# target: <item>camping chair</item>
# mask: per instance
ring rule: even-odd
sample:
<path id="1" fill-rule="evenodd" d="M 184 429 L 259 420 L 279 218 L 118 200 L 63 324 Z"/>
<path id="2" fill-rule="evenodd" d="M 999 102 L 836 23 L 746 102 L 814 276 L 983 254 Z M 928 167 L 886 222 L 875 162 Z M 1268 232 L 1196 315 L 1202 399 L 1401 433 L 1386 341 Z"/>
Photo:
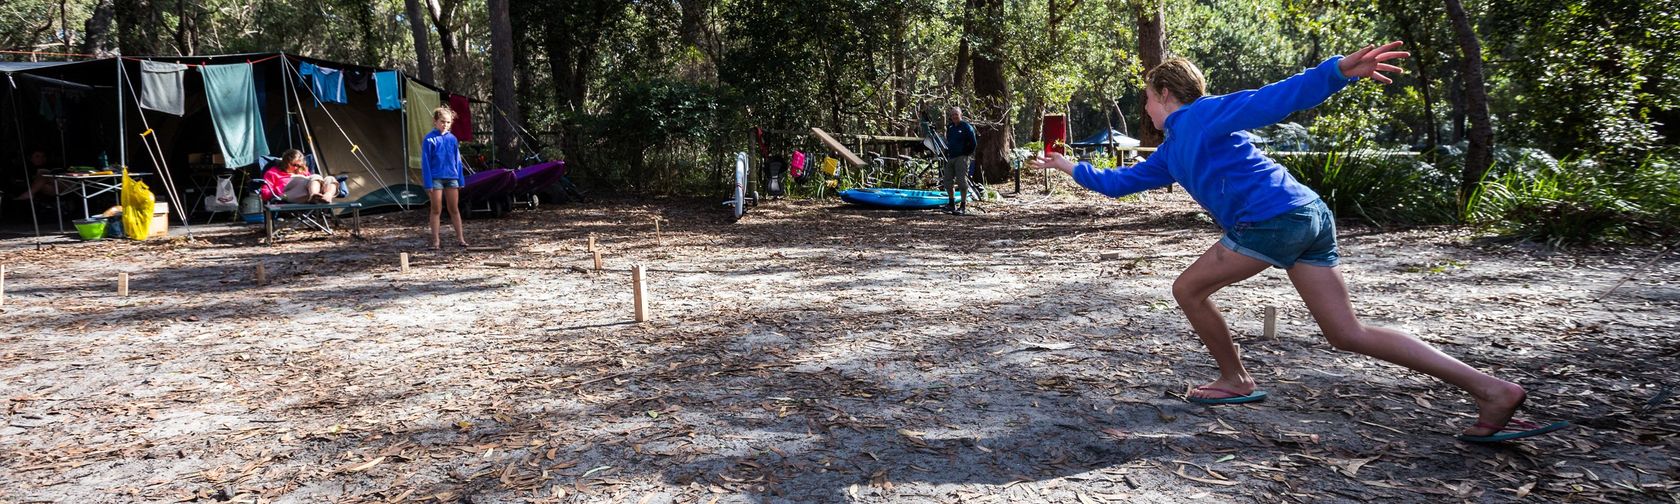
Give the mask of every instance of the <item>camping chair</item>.
<path id="1" fill-rule="evenodd" d="M 337 220 L 339 210 L 350 210 L 352 217 L 352 227 L 351 236 L 360 238 L 360 210 L 362 204 L 357 202 L 311 203 L 289 203 L 283 198 L 284 188 L 269 187 L 270 199 L 261 203 L 266 232 L 267 244 L 274 244 L 277 233 L 286 229 L 277 230 L 275 224 L 278 214 L 289 214 L 297 225 L 313 228 L 330 235 L 334 234 L 333 223 Z M 263 155 L 263 162 L 256 165 L 258 172 L 250 178 L 249 192 L 260 196 L 261 190 L 269 183 L 260 175 L 279 159 Z M 348 197 L 347 176 L 340 174 L 335 177 L 338 182 L 338 198 Z M 313 154 L 304 157 L 312 173 L 318 173 L 314 160 Z"/>

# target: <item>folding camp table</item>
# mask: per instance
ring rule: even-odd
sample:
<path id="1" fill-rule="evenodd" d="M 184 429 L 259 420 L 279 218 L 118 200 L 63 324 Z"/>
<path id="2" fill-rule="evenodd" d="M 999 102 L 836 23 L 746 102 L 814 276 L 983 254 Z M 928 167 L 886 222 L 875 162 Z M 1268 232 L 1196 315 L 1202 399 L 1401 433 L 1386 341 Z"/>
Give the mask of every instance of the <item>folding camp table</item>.
<path id="1" fill-rule="evenodd" d="M 116 192 L 120 194 L 122 187 L 122 172 L 105 175 L 50 174 L 45 176 L 54 180 L 55 191 L 61 199 L 66 194 L 76 195 L 81 198 L 84 211 L 84 219 L 91 218 L 91 211 L 89 205 L 91 198 L 104 194 Z M 138 179 L 153 174 L 148 172 L 129 172 L 129 177 Z M 62 212 L 58 212 L 58 222 L 60 232 L 64 232 Z"/>

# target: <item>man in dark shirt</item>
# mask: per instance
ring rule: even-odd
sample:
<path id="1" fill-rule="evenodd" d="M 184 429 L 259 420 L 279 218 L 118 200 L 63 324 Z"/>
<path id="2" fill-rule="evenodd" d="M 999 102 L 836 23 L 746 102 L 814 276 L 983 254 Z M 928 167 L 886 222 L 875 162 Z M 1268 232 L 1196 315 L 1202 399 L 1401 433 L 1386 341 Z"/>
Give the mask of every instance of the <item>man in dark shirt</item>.
<path id="1" fill-rule="evenodd" d="M 948 125 L 946 139 L 946 147 L 947 165 L 942 167 L 940 189 L 950 195 L 953 189 L 953 182 L 960 181 L 960 197 L 952 196 L 949 211 L 955 214 L 965 213 L 967 200 L 970 196 L 971 187 L 968 173 L 971 160 L 977 145 L 977 135 L 972 125 L 964 120 L 961 109 L 954 106 L 947 110 Z M 958 206 L 959 199 L 963 204 Z"/>

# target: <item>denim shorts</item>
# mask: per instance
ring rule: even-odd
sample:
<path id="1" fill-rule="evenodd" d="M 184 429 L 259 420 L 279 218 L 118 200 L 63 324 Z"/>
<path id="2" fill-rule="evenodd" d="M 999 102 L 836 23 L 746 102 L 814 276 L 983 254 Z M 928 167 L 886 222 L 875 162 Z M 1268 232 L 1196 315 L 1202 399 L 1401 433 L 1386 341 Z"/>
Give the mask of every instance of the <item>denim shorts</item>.
<path id="1" fill-rule="evenodd" d="M 450 188 L 461 188 L 461 183 L 460 179 L 454 178 L 433 178 L 431 181 L 431 187 L 429 188 L 434 190 Z"/>
<path id="2" fill-rule="evenodd" d="M 1298 263 L 1326 267 L 1336 266 L 1339 262 L 1334 215 L 1321 199 L 1263 221 L 1239 223 L 1229 229 L 1219 243 L 1236 252 L 1262 261 L 1282 269 L 1287 269 Z"/>

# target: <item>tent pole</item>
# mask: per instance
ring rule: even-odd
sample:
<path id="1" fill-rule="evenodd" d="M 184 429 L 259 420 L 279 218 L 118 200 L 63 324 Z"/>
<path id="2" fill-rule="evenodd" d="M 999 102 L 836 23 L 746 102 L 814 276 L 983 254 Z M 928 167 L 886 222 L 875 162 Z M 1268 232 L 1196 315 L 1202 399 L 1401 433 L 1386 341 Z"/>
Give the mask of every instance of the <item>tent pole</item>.
<path id="1" fill-rule="evenodd" d="M 287 71 L 287 67 L 285 63 L 285 53 L 281 52 L 282 64 L 280 70 L 283 84 L 284 82 L 288 86 L 282 89 L 283 104 L 285 112 L 288 148 L 294 148 L 293 140 L 294 140 L 293 132 L 294 120 L 292 116 L 291 101 L 291 93 L 288 92 L 291 75 Z M 263 169 L 259 166 L 259 170 Z"/>
<path id="2" fill-rule="evenodd" d="M 27 157 L 29 153 L 23 152 L 26 148 L 24 144 L 20 122 L 17 118 L 21 115 L 17 105 L 16 96 L 19 90 L 12 75 L 8 73 L 6 77 L 12 91 L 8 94 L 8 102 L 12 105 L 14 130 L 17 137 L 21 160 L 23 161 L 21 165 L 25 173 L 24 180 L 32 182 L 40 175 L 29 172 L 29 163 Z M 32 193 L 30 200 L 30 211 L 35 232 L 35 243 L 37 252 L 43 248 L 36 202 Z"/>
<path id="3" fill-rule="evenodd" d="M 116 102 L 119 124 L 119 164 L 122 168 L 125 178 L 127 169 L 126 130 L 124 103 L 122 96 L 123 88 L 122 57 L 119 48 L 113 58 L 116 65 Z M 119 205 L 121 200 L 119 195 Z M 108 167 L 99 167 L 103 169 Z"/>
<path id="4" fill-rule="evenodd" d="M 413 185 L 413 181 L 409 180 L 410 173 L 409 160 L 411 155 L 409 151 L 408 140 L 412 132 L 409 131 L 409 124 L 407 104 L 407 78 L 405 73 L 398 71 L 398 92 L 401 97 L 400 102 L 401 105 L 400 110 L 402 118 L 403 138 L 402 146 L 403 152 L 402 164 L 405 184 Z"/>

